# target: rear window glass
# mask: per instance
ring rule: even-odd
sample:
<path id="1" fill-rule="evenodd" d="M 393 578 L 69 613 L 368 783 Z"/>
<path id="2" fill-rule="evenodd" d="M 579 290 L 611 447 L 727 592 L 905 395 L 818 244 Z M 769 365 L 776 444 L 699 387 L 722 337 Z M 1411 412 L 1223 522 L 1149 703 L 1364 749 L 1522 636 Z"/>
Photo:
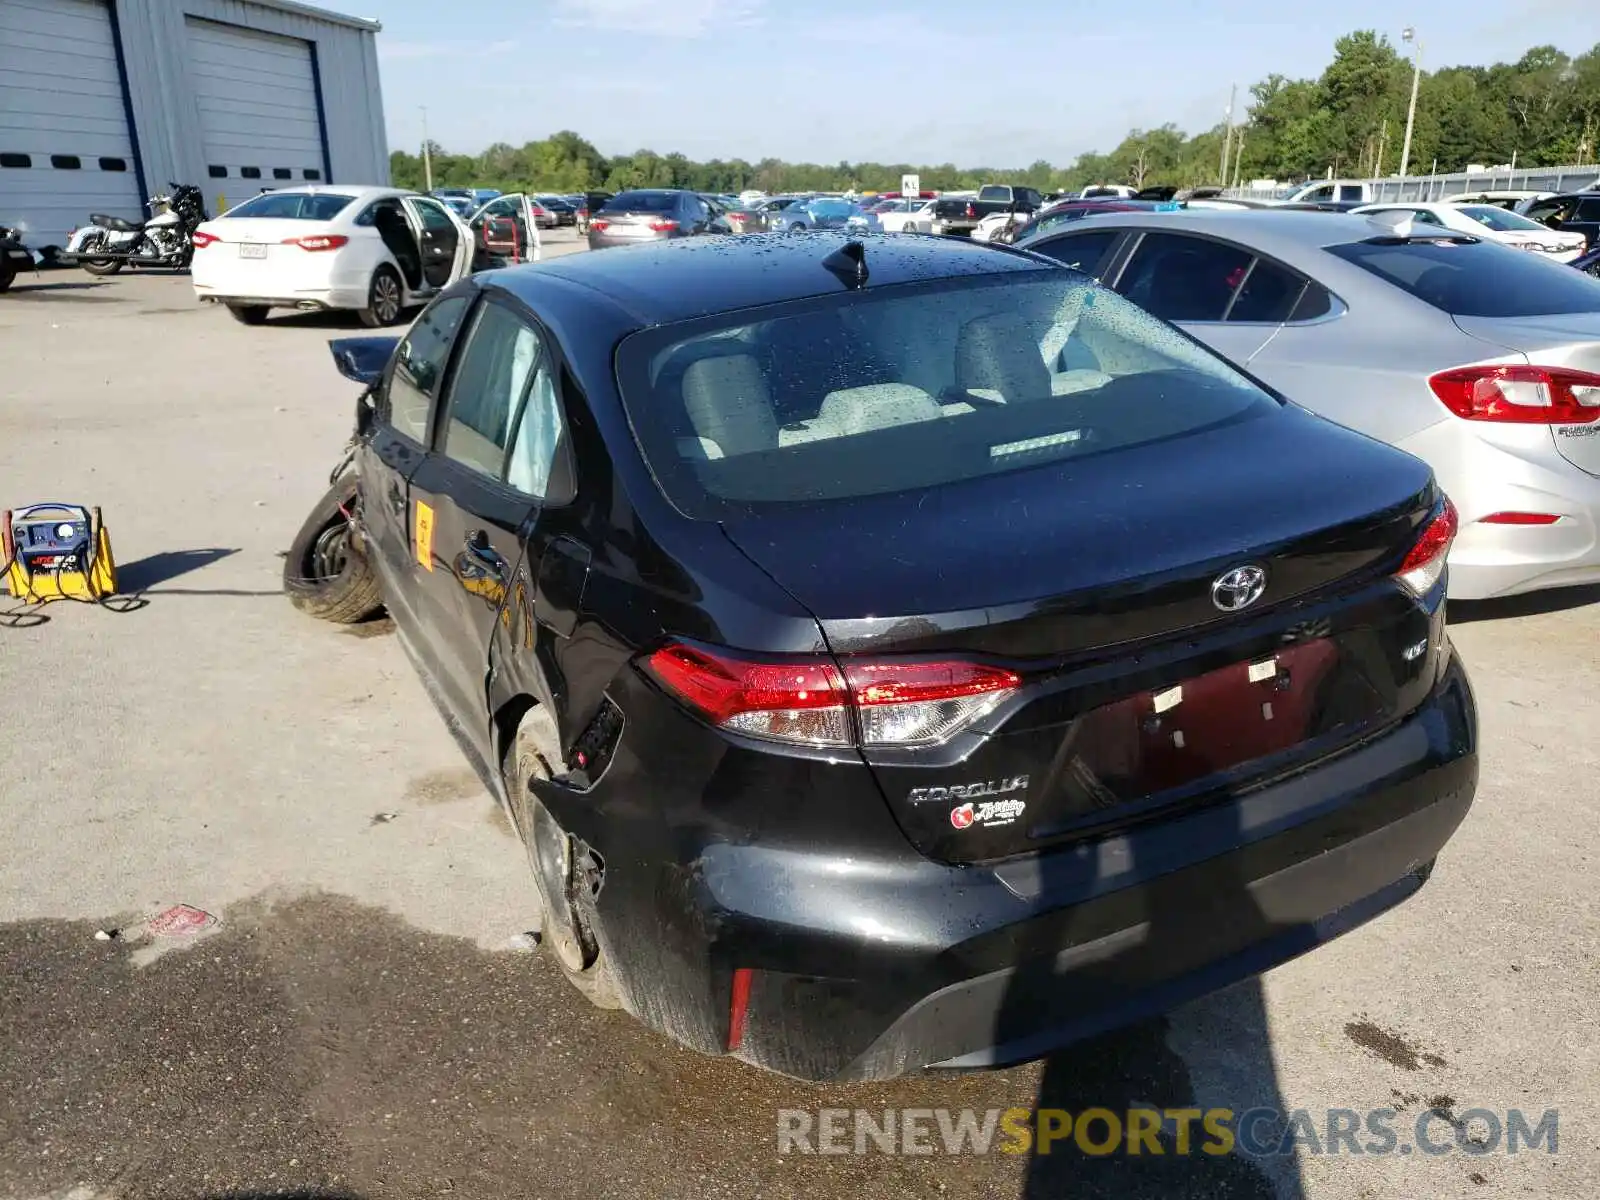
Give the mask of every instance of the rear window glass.
<path id="1" fill-rule="evenodd" d="M 624 404 L 644 454 L 669 500 L 691 517 L 720 520 L 774 507 L 930 488 L 1139 445 L 1272 410 L 1277 402 L 1197 343 L 1075 272 L 1062 270 L 957 279 L 835 296 L 642 331 L 623 342 L 618 366 Z"/>
<path id="2" fill-rule="evenodd" d="M 607 201 L 604 206 L 604 212 L 671 212 L 677 205 L 677 193 L 662 191 L 637 191 L 622 193 Z"/>
<path id="3" fill-rule="evenodd" d="M 272 192 L 260 195 L 224 213 L 227 218 L 264 218 L 320 221 L 333 219 L 352 202 L 354 197 L 348 195 L 329 193 Z"/>
<path id="4" fill-rule="evenodd" d="M 1434 307 L 1457 317 L 1507 318 L 1600 312 L 1600 280 L 1545 258 L 1488 242 L 1413 241 L 1405 243 L 1371 241 L 1327 246 L 1327 251 L 1368 271 Z"/>

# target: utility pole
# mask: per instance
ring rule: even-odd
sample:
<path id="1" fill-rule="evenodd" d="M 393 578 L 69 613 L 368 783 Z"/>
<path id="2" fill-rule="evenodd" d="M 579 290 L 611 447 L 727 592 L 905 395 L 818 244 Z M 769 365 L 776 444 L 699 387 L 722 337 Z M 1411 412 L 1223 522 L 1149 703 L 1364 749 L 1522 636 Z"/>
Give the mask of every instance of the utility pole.
<path id="1" fill-rule="evenodd" d="M 1382 167 L 1386 145 L 1387 131 L 1387 120 L 1385 117 L 1381 124 L 1380 136 L 1378 141 L 1376 158 L 1373 175 L 1375 179 L 1381 179 L 1383 175 Z"/>
<path id="2" fill-rule="evenodd" d="M 1237 85 L 1233 84 L 1230 89 L 1230 99 L 1225 114 L 1225 136 L 1222 152 L 1219 179 L 1223 187 L 1228 187 L 1228 171 L 1231 145 L 1232 125 L 1233 114 L 1236 97 Z"/>
<path id="3" fill-rule="evenodd" d="M 427 125 L 427 106 L 419 106 L 422 119 L 422 154 L 425 173 L 425 191 L 431 193 L 433 189 L 433 181 L 431 167 L 431 148 Z"/>
<path id="4" fill-rule="evenodd" d="M 1415 44 L 1413 79 L 1406 124 L 1400 166 L 1400 176 L 1404 177 L 1408 168 L 1420 79 L 1420 67 L 1423 49 L 1414 27 L 1407 26 L 1403 31 L 1402 40 Z"/>
<path id="5" fill-rule="evenodd" d="M 1234 175 L 1233 186 L 1236 190 L 1241 186 L 1242 170 L 1242 156 L 1245 143 L 1246 129 L 1241 126 L 1240 135 L 1234 155 Z"/>

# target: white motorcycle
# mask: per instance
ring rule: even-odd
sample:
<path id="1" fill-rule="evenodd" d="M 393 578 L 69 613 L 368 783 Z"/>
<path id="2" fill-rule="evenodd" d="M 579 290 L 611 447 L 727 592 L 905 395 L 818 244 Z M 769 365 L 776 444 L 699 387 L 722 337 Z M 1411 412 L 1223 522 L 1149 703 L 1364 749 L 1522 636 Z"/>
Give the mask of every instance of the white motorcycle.
<path id="1" fill-rule="evenodd" d="M 88 225 L 73 231 L 59 262 L 80 265 L 92 274 L 106 276 L 118 273 L 127 265 L 187 269 L 193 256 L 192 233 L 207 218 L 199 188 L 173 183 L 171 194 L 157 195 L 146 202 L 152 216 L 146 221 L 129 221 L 105 214 L 92 214 Z"/>

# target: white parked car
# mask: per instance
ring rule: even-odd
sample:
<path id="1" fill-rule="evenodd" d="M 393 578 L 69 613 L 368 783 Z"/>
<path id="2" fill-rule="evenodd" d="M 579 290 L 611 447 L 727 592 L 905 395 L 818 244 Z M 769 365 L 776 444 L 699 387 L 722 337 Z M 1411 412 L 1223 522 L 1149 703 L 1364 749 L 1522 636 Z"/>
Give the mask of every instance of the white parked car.
<path id="1" fill-rule="evenodd" d="M 279 189 L 263 193 L 198 226 L 193 236 L 192 282 L 198 299 L 223 304 L 243 324 L 260 324 L 273 308 L 356 311 L 368 327 L 390 326 L 401 320 L 407 308 L 420 305 L 471 270 L 475 242 L 465 223 L 437 199 L 396 188 L 323 186 Z"/>
<path id="2" fill-rule="evenodd" d="M 1467 204 L 1448 202 L 1429 203 L 1391 203 L 1370 205 L 1352 210 L 1353 214 L 1395 213 L 1410 214 L 1415 222 L 1438 226 L 1547 256 L 1561 263 L 1570 262 L 1581 255 L 1586 247 L 1586 237 L 1581 233 L 1552 230 L 1536 221 L 1492 204 Z"/>
<path id="3" fill-rule="evenodd" d="M 891 233 L 912 232 L 932 232 L 936 201 L 932 199 L 922 200 L 911 198 L 896 200 L 892 210 L 876 214 L 881 230 Z"/>

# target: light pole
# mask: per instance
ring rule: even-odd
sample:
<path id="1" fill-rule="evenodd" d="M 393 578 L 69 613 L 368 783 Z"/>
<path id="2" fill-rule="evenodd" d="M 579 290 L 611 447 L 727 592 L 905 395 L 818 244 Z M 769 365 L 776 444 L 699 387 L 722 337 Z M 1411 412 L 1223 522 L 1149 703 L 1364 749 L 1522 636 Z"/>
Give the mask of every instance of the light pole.
<path id="1" fill-rule="evenodd" d="M 1402 31 L 1402 40 L 1415 44 L 1413 80 L 1408 111 L 1399 172 L 1401 179 L 1405 177 L 1408 167 L 1420 78 L 1420 66 L 1422 54 L 1422 44 L 1416 34 L 1415 28 L 1408 26 Z"/>
<path id="2" fill-rule="evenodd" d="M 425 173 L 425 190 L 431 194 L 433 187 L 431 168 L 431 150 L 427 127 L 427 106 L 419 106 L 422 120 L 422 143 L 423 161 Z"/>
<path id="3" fill-rule="evenodd" d="M 1229 103 L 1225 111 L 1225 138 L 1223 146 L 1220 170 L 1220 182 L 1225 189 L 1228 185 L 1228 173 L 1231 145 L 1233 111 L 1236 97 L 1236 84 L 1231 86 Z"/>

